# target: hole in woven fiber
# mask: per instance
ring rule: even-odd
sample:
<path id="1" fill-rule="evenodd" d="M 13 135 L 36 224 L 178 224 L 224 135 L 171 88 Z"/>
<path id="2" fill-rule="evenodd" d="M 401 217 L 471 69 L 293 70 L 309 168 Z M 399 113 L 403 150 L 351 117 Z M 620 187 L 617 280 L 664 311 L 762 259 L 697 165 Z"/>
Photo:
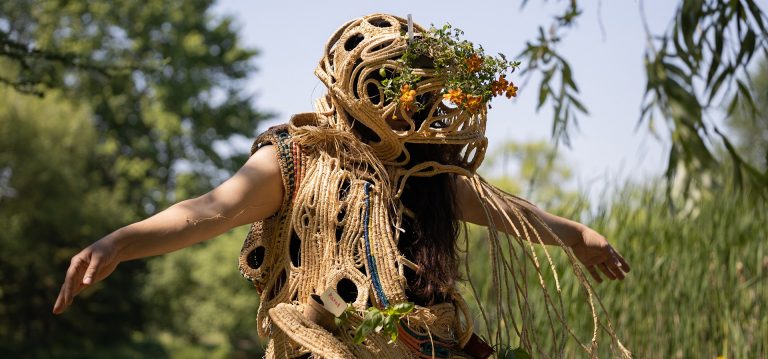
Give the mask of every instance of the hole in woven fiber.
<path id="1" fill-rule="evenodd" d="M 312 357 L 311 353 L 308 353 L 297 356 L 291 357 L 289 358 L 293 359 L 308 359 Z"/>
<path id="2" fill-rule="evenodd" d="M 293 302 L 297 302 L 298 300 L 298 292 L 294 292 L 291 297 L 291 301 Z"/>
<path id="3" fill-rule="evenodd" d="M 477 150 L 476 146 L 471 148 L 466 148 L 463 150 L 465 153 L 463 158 L 464 162 L 469 163 L 473 162 L 477 154 Z"/>
<path id="4" fill-rule="evenodd" d="M 407 158 L 407 154 L 406 151 L 401 151 L 396 160 L 397 163 L 401 163 L 405 162 Z"/>
<path id="5" fill-rule="evenodd" d="M 349 192 L 350 188 L 350 182 L 348 179 L 344 179 L 341 184 L 340 186 L 339 193 L 339 201 L 344 201 Z"/>
<path id="6" fill-rule="evenodd" d="M 373 83 L 368 83 L 366 86 L 366 95 L 369 100 L 372 104 L 377 105 L 381 102 L 381 94 L 377 85 Z"/>
<path id="7" fill-rule="evenodd" d="M 291 236 L 289 246 L 289 253 L 291 261 L 294 267 L 298 267 L 302 264 L 300 263 L 301 249 L 301 240 L 295 231 L 291 231 Z"/>
<path id="8" fill-rule="evenodd" d="M 309 215 L 305 213 L 301 218 L 302 224 L 304 227 L 308 227 L 310 223 L 310 217 Z"/>
<path id="9" fill-rule="evenodd" d="M 354 261 L 354 262 L 360 271 L 365 274 L 366 272 L 365 266 L 364 263 L 365 259 L 363 254 L 362 253 L 361 244 L 358 242 L 353 245 L 352 250 L 352 257 Z"/>
<path id="10" fill-rule="evenodd" d="M 444 120 L 438 120 L 431 123 L 429 124 L 430 128 L 435 129 L 443 129 L 448 127 L 450 125 Z"/>
<path id="11" fill-rule="evenodd" d="M 367 271 L 364 265 L 357 267 L 357 269 L 365 276 L 367 276 Z"/>
<path id="12" fill-rule="evenodd" d="M 386 48 L 390 46 L 394 41 L 394 39 L 389 39 L 391 40 L 386 40 L 371 48 L 370 48 L 369 52 L 376 52 Z"/>
<path id="13" fill-rule="evenodd" d="M 277 296 L 282 288 L 286 281 L 286 273 L 285 269 L 283 269 L 277 279 L 274 283 L 266 298 L 265 297 L 265 301 L 267 301 L 271 300 Z"/>
<path id="14" fill-rule="evenodd" d="M 339 294 L 344 301 L 348 303 L 353 302 L 356 300 L 358 293 L 358 289 L 355 283 L 351 280 L 347 278 L 343 278 L 336 284 L 336 289 Z"/>
<path id="15" fill-rule="evenodd" d="M 361 141 L 367 144 L 376 143 L 381 142 L 381 137 L 378 135 L 371 129 L 361 122 L 355 119 L 351 115 L 348 118 L 353 132 L 359 135 Z"/>
<path id="16" fill-rule="evenodd" d="M 337 215 L 337 224 L 341 224 L 344 220 L 346 213 L 345 207 L 342 206 L 339 210 L 338 214 Z"/>
<path id="17" fill-rule="evenodd" d="M 391 27 L 392 25 L 390 22 L 385 19 L 377 17 L 375 18 L 369 19 L 368 22 L 373 26 L 382 28 Z"/>
<path id="18" fill-rule="evenodd" d="M 328 59 L 329 73 L 335 73 L 334 61 L 335 51 L 331 51 L 328 55 Z"/>
<path id="19" fill-rule="evenodd" d="M 345 50 L 350 51 L 357 47 L 365 38 L 363 35 L 358 33 L 349 37 L 345 42 L 344 45 Z"/>
<path id="20" fill-rule="evenodd" d="M 250 268 L 254 269 L 258 269 L 263 263 L 265 252 L 265 247 L 261 246 L 258 246 L 249 253 L 247 257 L 247 263 Z"/>
<path id="21" fill-rule="evenodd" d="M 456 130 L 458 132 L 466 130 L 469 126 L 469 125 L 468 121 L 464 121 L 460 123 Z"/>
<path id="22" fill-rule="evenodd" d="M 335 238 L 337 243 L 341 241 L 343 234 L 343 227 L 341 226 L 336 226 L 335 234 Z"/>

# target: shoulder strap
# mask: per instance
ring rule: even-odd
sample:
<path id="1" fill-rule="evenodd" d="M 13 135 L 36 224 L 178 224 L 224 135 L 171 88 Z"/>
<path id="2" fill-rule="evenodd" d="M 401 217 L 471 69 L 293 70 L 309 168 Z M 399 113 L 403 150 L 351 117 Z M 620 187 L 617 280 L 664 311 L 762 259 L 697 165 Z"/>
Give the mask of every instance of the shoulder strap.
<path id="1" fill-rule="evenodd" d="M 293 142 L 287 124 L 284 124 L 271 127 L 256 138 L 251 148 L 251 155 L 260 148 L 267 145 L 272 145 L 276 148 L 285 191 L 283 205 L 288 205 L 294 196 L 297 188 L 301 173 L 300 154 L 299 146 Z"/>

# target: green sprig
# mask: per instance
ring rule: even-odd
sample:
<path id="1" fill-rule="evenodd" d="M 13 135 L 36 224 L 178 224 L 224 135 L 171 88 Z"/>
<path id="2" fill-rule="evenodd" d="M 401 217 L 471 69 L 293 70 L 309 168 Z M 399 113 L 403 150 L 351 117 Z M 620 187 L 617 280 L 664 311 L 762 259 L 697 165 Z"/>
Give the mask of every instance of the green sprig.
<path id="1" fill-rule="evenodd" d="M 398 333 L 397 324 L 402 317 L 413 311 L 415 304 L 410 302 L 404 302 L 382 309 L 371 307 L 367 309 L 366 314 L 362 322 L 355 332 L 354 343 L 358 344 L 362 343 L 367 336 L 372 332 L 381 333 L 390 338 L 389 344 L 394 343 L 397 339 Z"/>

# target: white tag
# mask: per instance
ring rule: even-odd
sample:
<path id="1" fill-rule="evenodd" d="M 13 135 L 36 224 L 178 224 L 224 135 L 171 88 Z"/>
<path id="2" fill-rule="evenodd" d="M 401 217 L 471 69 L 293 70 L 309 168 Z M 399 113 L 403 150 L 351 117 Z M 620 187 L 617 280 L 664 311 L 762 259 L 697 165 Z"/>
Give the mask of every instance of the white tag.
<path id="1" fill-rule="evenodd" d="M 332 313 L 337 317 L 341 315 L 347 307 L 347 303 L 345 303 L 336 291 L 332 287 L 328 287 L 325 291 L 321 296 L 322 301 L 324 306 L 328 311 Z"/>

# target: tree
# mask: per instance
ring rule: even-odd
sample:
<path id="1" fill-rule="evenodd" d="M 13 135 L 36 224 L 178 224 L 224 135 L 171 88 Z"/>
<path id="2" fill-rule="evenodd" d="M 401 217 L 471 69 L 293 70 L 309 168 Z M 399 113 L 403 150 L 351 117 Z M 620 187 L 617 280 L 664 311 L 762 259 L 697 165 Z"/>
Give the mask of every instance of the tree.
<path id="1" fill-rule="evenodd" d="M 551 212 L 560 213 L 566 211 L 577 214 L 578 208 L 583 207 L 585 199 L 576 192 L 565 189 L 568 183 L 573 177 L 572 170 L 557 152 L 556 148 L 544 141 L 520 143 L 509 141 L 496 148 L 485 161 L 483 175 L 491 178 L 494 185 L 510 193 L 518 194 L 531 200 Z"/>
<path id="2" fill-rule="evenodd" d="M 764 59 L 760 64 L 755 74 L 752 95 L 754 102 L 755 110 L 749 105 L 738 108 L 732 116 L 728 117 L 727 124 L 734 134 L 736 139 L 734 143 L 739 153 L 743 153 L 745 160 L 756 165 L 757 168 L 765 171 L 768 167 L 768 122 L 765 117 L 768 116 L 768 59 Z M 739 101 L 738 97 L 733 101 Z"/>
<path id="3" fill-rule="evenodd" d="M 745 181 L 738 181 L 735 185 L 749 184 L 763 195 L 768 194 L 768 170 L 761 171 L 740 151 L 735 150 L 731 140 L 717 124 L 717 112 L 726 107 L 729 114 L 733 112 L 738 102 L 746 104 L 752 112 L 756 110 L 755 101 L 750 91 L 751 77 L 748 70 L 759 53 L 768 54 L 768 18 L 754 0 L 682 0 L 668 29 L 663 34 L 651 34 L 648 29 L 648 45 L 644 57 L 646 68 L 647 84 L 640 122 L 653 123 L 654 117 L 661 116 L 666 122 L 672 142 L 668 162 L 667 176 L 670 189 L 674 178 L 682 179 L 687 189 L 691 184 L 703 185 L 695 181 L 705 172 L 716 171 L 724 167 L 713 154 L 720 143 L 728 148 L 736 172 L 744 174 Z M 586 114 L 587 110 L 578 98 L 578 91 L 573 70 L 566 59 L 557 52 L 557 48 L 583 12 L 578 1 L 568 1 L 561 15 L 556 16 L 548 32 L 540 26 L 539 37 L 528 43 L 521 56 L 527 65 L 523 73 L 539 73 L 542 77 L 539 87 L 539 108 L 549 102 L 554 110 L 552 136 L 568 144 L 569 133 L 577 121 L 577 113 Z M 529 0 L 522 0 L 522 6 L 526 5 Z"/>
<path id="4" fill-rule="evenodd" d="M 224 141 L 233 136 L 252 136 L 258 121 L 267 117 L 254 109 L 251 96 L 242 90 L 242 80 L 255 70 L 251 61 L 257 51 L 241 48 L 235 26 L 229 17 L 214 17 L 209 11 L 212 1 L 204 0 L 142 3 L 127 0 L 85 2 L 21 0 L 0 5 L 0 31 L 0 58 L 6 58 L 12 69 L 0 79 L 17 87 L 33 86 L 29 91 L 41 93 L 43 88 L 61 88 L 72 98 L 89 103 L 94 113 L 93 119 L 103 149 L 111 153 L 113 161 L 105 163 L 105 179 L 115 184 L 114 177 L 129 180 L 128 187 L 133 189 L 130 201 L 142 204 L 146 214 L 171 201 L 179 170 L 193 174 L 190 182 L 202 189 L 221 179 L 220 170 L 231 171 L 241 164 L 245 153 L 231 147 L 228 155 L 213 149 L 216 144 L 226 146 Z"/>
<path id="5" fill-rule="evenodd" d="M 76 307 L 69 315 L 55 321 L 49 311 L 62 277 L 61 267 L 84 240 L 105 234 L 109 229 L 136 218 L 136 213 L 125 201 L 125 189 L 107 186 L 100 182 L 98 168 L 104 156 L 93 149 L 97 143 L 96 133 L 89 123 L 87 106 L 71 104 L 54 91 L 44 100 L 17 94 L 5 88 L 0 90 L 0 181 L 0 246 L 4 249 L 0 253 L 0 339 L 0 351 L 9 353 L 50 349 L 49 354 L 62 354 L 56 350 L 79 341 L 82 347 L 89 347 L 100 341 L 103 345 L 113 343 L 115 338 L 127 338 L 133 330 L 140 329 L 142 317 L 137 294 L 129 289 L 136 287 L 137 278 L 130 277 L 132 265 L 107 283 L 99 286 L 106 290 L 85 293 L 81 300 L 88 304 Z M 121 326 L 112 327 L 108 323 L 114 320 L 121 321 Z M 116 290 L 120 286 L 129 290 L 123 292 Z"/>
<path id="6" fill-rule="evenodd" d="M 155 336 L 159 333 L 165 339 L 163 343 L 172 356 L 209 358 L 213 356 L 228 358 L 235 356 L 246 357 L 262 357 L 266 342 L 257 335 L 255 321 L 259 300 L 255 288 L 238 273 L 238 252 L 247 233 L 247 228 L 241 227 L 216 239 L 190 248 L 153 259 L 149 263 L 149 272 L 141 292 L 148 306 L 148 334 Z"/>
<path id="7" fill-rule="evenodd" d="M 253 137 L 258 122 L 268 116 L 255 110 L 252 96 L 243 90 L 243 80 L 255 70 L 252 60 L 257 51 L 241 47 L 236 27 L 230 18 L 211 15 L 212 0 L 139 2 L 126 0 L 108 1 L 24 0 L 0 3 L 0 83 L 4 83 L 1 109 L 0 178 L 2 222 L 8 229 L 1 234 L 0 273 L 3 279 L 0 330 L 2 348 L 20 352 L 31 348 L 46 356 L 57 356 L 113 347 L 114 343 L 138 341 L 156 349 L 152 340 L 137 339 L 146 327 L 145 304 L 140 292 L 146 272 L 144 261 L 127 262 L 95 291 L 83 293 L 79 300 L 86 302 L 72 308 L 65 316 L 53 318 L 49 313 L 68 260 L 77 250 L 112 230 L 163 208 L 180 194 L 186 197 L 200 194 L 244 162 L 246 150 L 227 147 L 226 141 L 235 136 Z M 130 352 L 122 356 L 141 356 Z M 109 354 L 120 356 L 117 349 Z"/>

